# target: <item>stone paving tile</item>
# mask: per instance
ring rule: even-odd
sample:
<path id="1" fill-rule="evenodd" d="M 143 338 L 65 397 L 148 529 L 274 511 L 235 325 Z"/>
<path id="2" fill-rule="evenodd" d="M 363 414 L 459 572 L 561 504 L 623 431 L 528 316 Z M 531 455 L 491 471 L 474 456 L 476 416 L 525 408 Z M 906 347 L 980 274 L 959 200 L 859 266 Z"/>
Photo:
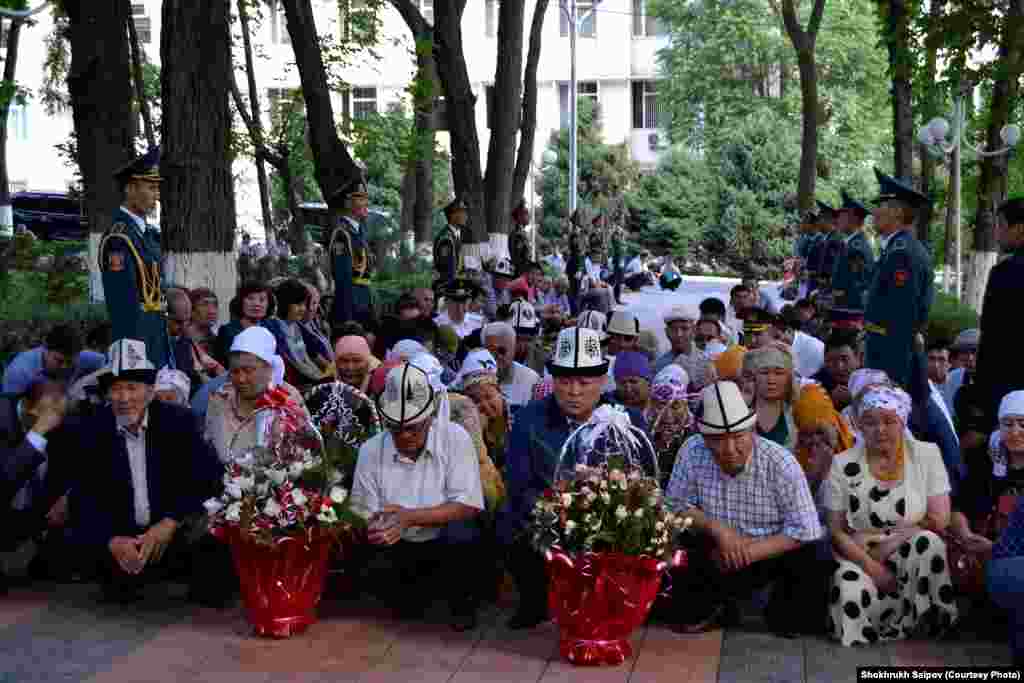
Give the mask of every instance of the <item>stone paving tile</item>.
<path id="1" fill-rule="evenodd" d="M 828 638 L 803 638 L 805 657 L 805 683 L 832 683 L 838 681 L 856 681 L 856 667 L 877 666 L 892 666 L 888 646 L 864 647 L 844 647 L 839 643 Z"/>
<path id="2" fill-rule="evenodd" d="M 643 626 L 635 632 L 630 640 L 633 650 L 633 655 L 620 666 L 581 667 L 574 666 L 557 655 L 550 660 L 547 668 L 540 679 L 540 683 L 572 683 L 576 682 L 597 683 L 627 683 L 634 668 L 638 656 L 643 647 L 648 630 L 648 626 Z"/>
<path id="3" fill-rule="evenodd" d="M 687 635 L 676 634 L 665 626 L 652 625 L 648 629 L 629 679 L 631 683 L 716 683 L 718 674 L 723 632 L 718 630 L 703 634 Z"/>
<path id="4" fill-rule="evenodd" d="M 739 629 L 731 629 L 726 632 L 723 642 L 718 682 L 723 683 L 791 683 L 804 680 L 804 644 L 802 639 L 788 639 L 777 637 L 769 633 Z"/>

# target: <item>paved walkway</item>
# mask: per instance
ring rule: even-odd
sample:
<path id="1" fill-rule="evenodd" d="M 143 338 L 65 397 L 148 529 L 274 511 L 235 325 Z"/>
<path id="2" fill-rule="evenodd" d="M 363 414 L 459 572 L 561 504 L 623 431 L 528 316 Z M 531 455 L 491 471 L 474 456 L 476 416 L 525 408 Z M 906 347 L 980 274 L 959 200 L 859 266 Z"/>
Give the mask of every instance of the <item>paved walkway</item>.
<path id="1" fill-rule="evenodd" d="M 63 585 L 49 593 L 16 589 L 0 600 L 0 683 L 52 682 L 145 683 L 208 681 L 212 683 L 315 683 L 358 681 L 364 683 L 507 683 L 517 682 L 656 683 L 749 683 L 765 681 L 792 683 L 856 681 L 855 667 L 868 665 L 975 666 L 1009 665 L 1011 656 L 1003 643 L 965 635 L 956 641 L 895 643 L 869 648 L 848 649 L 818 638 L 785 640 L 760 632 L 749 618 L 742 628 L 691 636 L 678 635 L 660 625 L 646 626 L 634 635 L 635 658 L 616 668 L 575 668 L 558 659 L 556 626 L 548 624 L 528 632 L 509 632 L 504 626 L 509 606 L 485 610 L 477 631 L 457 635 L 446 626 L 444 608 L 439 606 L 426 623 L 398 623 L 386 610 L 371 602 L 326 601 L 320 608 L 321 620 L 303 635 L 283 641 L 251 637 L 240 609 L 217 611 L 191 607 L 160 586 L 141 605 L 125 608 L 97 604 L 95 585 Z"/>

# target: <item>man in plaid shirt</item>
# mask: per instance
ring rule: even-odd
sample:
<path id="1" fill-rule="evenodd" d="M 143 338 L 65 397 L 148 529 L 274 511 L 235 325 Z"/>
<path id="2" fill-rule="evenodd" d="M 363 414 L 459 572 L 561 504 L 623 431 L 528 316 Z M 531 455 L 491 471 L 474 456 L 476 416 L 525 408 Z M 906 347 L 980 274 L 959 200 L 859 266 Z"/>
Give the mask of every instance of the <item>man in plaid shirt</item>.
<path id="1" fill-rule="evenodd" d="M 733 382 L 718 382 L 703 389 L 703 419 L 699 420 L 701 434 L 689 438 L 680 450 L 665 496 L 674 509 L 691 517 L 696 533 L 688 547 L 688 567 L 674 576 L 673 597 L 679 632 L 689 633 L 708 631 L 735 617 L 735 601 L 772 582 L 776 583 L 765 615 L 770 628 L 782 636 L 823 631 L 827 582 L 831 569 L 828 543 L 804 474 L 793 453 L 755 434 L 756 414 L 744 403 L 739 389 Z"/>

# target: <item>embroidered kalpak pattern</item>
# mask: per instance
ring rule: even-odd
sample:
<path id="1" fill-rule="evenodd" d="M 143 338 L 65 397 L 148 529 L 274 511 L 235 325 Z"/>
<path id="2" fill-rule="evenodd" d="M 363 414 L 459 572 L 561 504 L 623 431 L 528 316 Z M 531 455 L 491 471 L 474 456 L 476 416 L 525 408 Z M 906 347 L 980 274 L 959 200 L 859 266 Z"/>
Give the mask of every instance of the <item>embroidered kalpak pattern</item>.
<path id="1" fill-rule="evenodd" d="M 599 364 L 601 352 L 599 341 L 592 336 L 588 336 L 584 342 L 584 353 Z"/>
<path id="2" fill-rule="evenodd" d="M 572 358 L 573 350 L 573 344 L 570 338 L 566 337 L 562 337 L 559 341 L 558 354 L 560 360 L 567 361 Z"/>

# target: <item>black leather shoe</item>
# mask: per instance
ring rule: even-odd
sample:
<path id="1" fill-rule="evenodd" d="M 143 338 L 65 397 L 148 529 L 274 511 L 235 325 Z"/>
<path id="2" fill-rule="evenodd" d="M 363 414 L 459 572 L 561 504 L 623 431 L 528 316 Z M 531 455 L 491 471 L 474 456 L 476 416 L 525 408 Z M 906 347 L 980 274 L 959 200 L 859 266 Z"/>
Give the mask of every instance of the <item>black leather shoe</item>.
<path id="1" fill-rule="evenodd" d="M 547 621 L 549 618 L 545 610 L 529 609 L 520 608 L 507 622 L 507 627 L 512 630 L 520 630 L 533 628 Z"/>

